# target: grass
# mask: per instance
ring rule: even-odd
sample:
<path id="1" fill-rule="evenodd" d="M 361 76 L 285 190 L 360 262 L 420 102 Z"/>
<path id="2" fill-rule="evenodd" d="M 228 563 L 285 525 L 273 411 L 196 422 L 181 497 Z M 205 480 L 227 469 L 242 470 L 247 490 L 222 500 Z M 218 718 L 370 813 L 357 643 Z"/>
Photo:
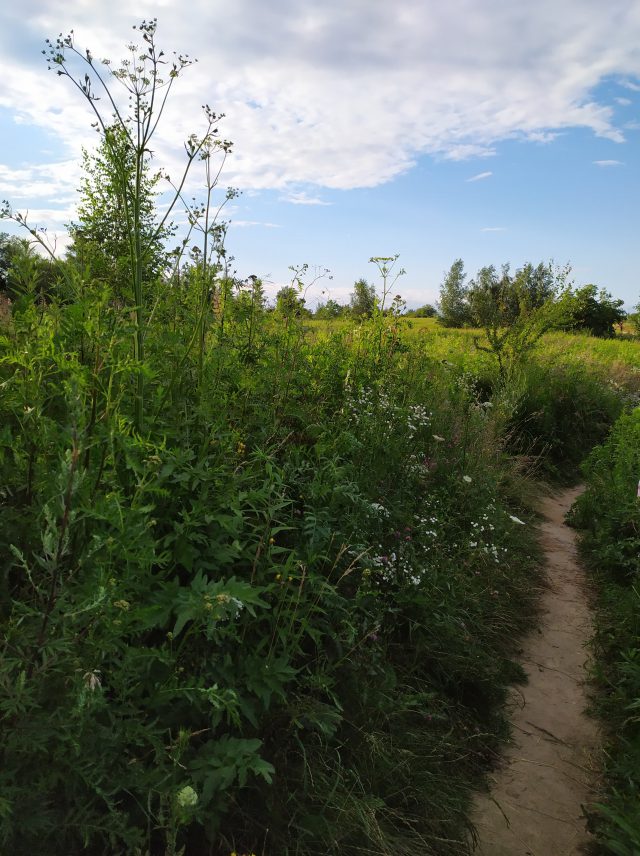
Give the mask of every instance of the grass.
<path id="1" fill-rule="evenodd" d="M 589 566 L 594 584 L 596 629 L 593 641 L 594 659 L 592 673 L 595 688 L 594 705 L 602 720 L 606 741 L 604 780 L 600 803 L 592 811 L 591 822 L 603 852 L 627 856 L 637 853 L 640 847 L 640 815 L 638 811 L 640 740 L 640 662 L 638 657 L 640 634 L 640 595 L 638 584 L 640 569 L 640 502 L 637 497 L 637 478 L 640 467 L 640 407 L 620 417 L 606 442 L 591 453 L 583 466 L 587 489 L 574 508 L 573 521 L 582 531 L 582 551 Z"/>

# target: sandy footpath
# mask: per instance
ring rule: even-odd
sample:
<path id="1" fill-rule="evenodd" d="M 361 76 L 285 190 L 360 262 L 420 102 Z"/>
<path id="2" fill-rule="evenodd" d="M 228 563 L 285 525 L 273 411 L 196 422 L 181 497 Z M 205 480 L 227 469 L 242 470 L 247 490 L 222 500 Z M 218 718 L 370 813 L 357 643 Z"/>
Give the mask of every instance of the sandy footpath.
<path id="1" fill-rule="evenodd" d="M 545 519 L 541 527 L 541 542 L 546 555 L 549 586 L 542 596 L 540 625 L 523 642 L 521 661 L 529 677 L 529 684 L 514 689 L 512 696 L 512 741 L 506 750 L 503 762 L 490 778 L 491 793 L 478 795 L 472 819 L 480 836 L 475 856 L 571 856 L 584 853 L 588 840 L 582 806 L 591 800 L 599 744 L 597 724 L 584 713 L 587 704 L 584 667 L 587 656 L 585 645 L 590 636 L 591 628 L 581 568 L 577 562 L 574 533 L 564 522 L 564 516 L 581 490 L 575 487 L 543 500 L 541 511 Z"/>

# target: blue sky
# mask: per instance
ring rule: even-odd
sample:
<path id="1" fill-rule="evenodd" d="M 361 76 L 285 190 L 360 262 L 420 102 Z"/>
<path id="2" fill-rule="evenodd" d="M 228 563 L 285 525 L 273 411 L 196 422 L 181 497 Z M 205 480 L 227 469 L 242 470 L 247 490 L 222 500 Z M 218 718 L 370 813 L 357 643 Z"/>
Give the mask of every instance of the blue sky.
<path id="1" fill-rule="evenodd" d="M 179 79 L 157 142 L 158 161 L 176 175 L 183 138 L 202 127 L 200 105 L 206 102 L 226 115 L 220 131 L 235 143 L 221 180 L 244 191 L 226 210 L 231 222 L 227 243 L 239 276 L 257 274 L 269 281 L 271 294 L 289 278 L 288 266 L 304 263 L 330 269 L 333 274 L 308 293 L 312 304 L 325 288 L 337 300 L 347 300 L 354 279 L 364 276 L 376 281 L 369 256 L 398 254 L 406 273 L 396 288 L 412 306 L 435 301 L 445 270 L 460 256 L 471 276 L 481 265 L 546 261 L 571 262 L 575 283 L 595 282 L 632 306 L 640 300 L 639 208 L 640 170 L 640 4 L 635 0 L 574 0 L 505 3 L 501 0 L 396 0 L 393 6 L 380 0 L 236 0 L 232 8 L 218 0 L 195 0 L 186 8 L 170 2 L 94 3 L 72 0 L 62 7 L 51 0 L 28 1 L 0 11 L 4 87 L 0 92 L 0 195 L 49 230 L 64 251 L 64 223 L 73 218 L 81 148 L 95 143 L 87 107 L 68 82 L 48 73 L 40 51 L 45 37 L 74 28 L 79 48 L 90 47 L 96 56 L 122 57 L 137 19 L 158 15 L 158 45 L 197 56 L 200 61 Z M 200 178 L 194 173 L 189 193 L 199 195 Z"/>

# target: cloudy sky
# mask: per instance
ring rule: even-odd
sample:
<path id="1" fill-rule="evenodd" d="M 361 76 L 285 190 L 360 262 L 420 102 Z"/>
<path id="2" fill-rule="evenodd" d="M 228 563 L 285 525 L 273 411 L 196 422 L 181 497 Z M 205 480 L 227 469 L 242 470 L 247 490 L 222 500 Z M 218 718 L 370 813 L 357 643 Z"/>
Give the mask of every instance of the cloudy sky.
<path id="1" fill-rule="evenodd" d="M 158 17 L 157 43 L 169 57 L 174 50 L 198 59 L 176 82 L 153 147 L 160 164 L 177 176 L 183 139 L 204 127 L 201 104 L 226 114 L 219 131 L 234 144 L 220 181 L 243 192 L 225 212 L 231 222 L 228 241 L 239 276 L 259 275 L 277 286 L 287 280 L 289 265 L 317 265 L 333 272 L 308 296 L 313 303 L 323 287 L 333 297 L 345 300 L 356 277 L 376 278 L 369 257 L 398 254 L 407 273 L 398 289 L 412 306 L 435 300 L 444 271 L 460 256 L 471 275 L 480 265 L 546 261 L 571 262 L 576 283 L 595 282 L 633 305 L 640 299 L 640 2 L 636 0 L 447 0 L 232 0 L 129 2 L 122 0 L 25 0 L 0 6 L 0 42 L 3 84 L 0 90 L 0 196 L 60 236 L 74 213 L 81 147 L 95 144 L 89 107 L 70 81 L 47 71 L 43 40 L 74 29 L 76 46 L 97 56 L 121 60 L 130 41 L 141 41 L 131 27 L 143 18 Z M 194 172 L 189 194 L 199 196 L 202 177 Z"/>

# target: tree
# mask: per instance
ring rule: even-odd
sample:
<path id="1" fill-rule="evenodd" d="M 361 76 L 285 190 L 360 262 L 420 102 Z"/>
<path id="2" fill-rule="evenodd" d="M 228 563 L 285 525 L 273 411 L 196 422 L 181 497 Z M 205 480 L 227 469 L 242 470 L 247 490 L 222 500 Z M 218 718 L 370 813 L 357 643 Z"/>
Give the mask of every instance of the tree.
<path id="1" fill-rule="evenodd" d="M 107 130 L 111 140 L 103 138 L 94 154 L 83 150 L 83 175 L 80 188 L 80 201 L 77 208 L 78 220 L 68 226 L 72 241 L 68 255 L 80 268 L 82 273 L 105 282 L 119 299 L 132 303 L 130 246 L 127 225 L 122 212 L 134 206 L 132 181 L 124 183 L 118 179 L 118 171 L 122 168 L 131 178 L 135 173 L 134 153 L 124 132 L 117 125 Z M 150 175 L 150 163 L 146 159 L 142 166 L 139 193 L 141 243 L 144 250 L 142 262 L 142 286 L 149 286 L 166 267 L 167 259 L 165 243 L 175 230 L 166 222 L 158 229 L 155 201 L 160 174 Z"/>
<path id="2" fill-rule="evenodd" d="M 549 296 L 536 306 L 524 281 L 510 278 L 508 265 L 503 265 L 501 278 L 492 266 L 480 270 L 470 290 L 470 301 L 476 322 L 484 328 L 485 344 L 481 344 L 479 336 L 474 337 L 474 343 L 477 348 L 493 355 L 497 362 L 500 376 L 504 377 L 516 365 L 522 361 L 546 332 L 563 327 L 571 316 L 572 306 L 571 290 L 566 284 L 570 267 L 555 268 L 548 266 L 553 276 L 553 286 Z"/>
<path id="3" fill-rule="evenodd" d="M 360 319 L 372 317 L 376 304 L 376 297 L 375 286 L 368 283 L 366 279 L 362 278 L 354 282 L 354 289 L 350 296 L 350 312 L 354 317 Z"/>
<path id="4" fill-rule="evenodd" d="M 614 325 L 619 324 L 625 319 L 626 313 L 622 308 L 624 301 L 620 299 L 614 299 L 610 293 L 603 289 L 598 292 L 597 286 L 593 284 L 586 284 L 572 294 L 572 316 L 567 329 L 588 331 L 591 335 L 601 337 L 611 337 L 615 334 Z"/>
<path id="5" fill-rule="evenodd" d="M 431 318 L 436 316 L 436 310 L 434 306 L 430 304 L 426 304 L 414 310 L 414 316 L 418 318 Z"/>
<path id="6" fill-rule="evenodd" d="M 289 285 L 281 288 L 276 295 L 276 311 L 285 318 L 299 317 L 305 311 L 305 301 L 296 287 Z"/>
<path id="7" fill-rule="evenodd" d="M 344 315 L 347 308 L 330 298 L 324 303 L 319 303 L 316 308 L 314 315 L 315 318 L 321 320 L 332 320 L 340 317 Z"/>
<path id="8" fill-rule="evenodd" d="M 443 282 L 440 289 L 439 307 L 440 315 L 439 322 L 446 327 L 463 327 L 470 319 L 467 304 L 467 289 L 464 283 L 466 276 L 462 259 L 457 259 L 452 265 Z"/>
<path id="9" fill-rule="evenodd" d="M 521 306 L 521 287 L 514 284 L 509 272 L 510 268 L 509 264 L 504 264 L 499 275 L 493 265 L 480 268 L 476 276 L 471 282 L 467 292 L 468 320 L 476 327 L 486 327 L 491 325 L 504 326 L 512 323 L 520 314 Z"/>

